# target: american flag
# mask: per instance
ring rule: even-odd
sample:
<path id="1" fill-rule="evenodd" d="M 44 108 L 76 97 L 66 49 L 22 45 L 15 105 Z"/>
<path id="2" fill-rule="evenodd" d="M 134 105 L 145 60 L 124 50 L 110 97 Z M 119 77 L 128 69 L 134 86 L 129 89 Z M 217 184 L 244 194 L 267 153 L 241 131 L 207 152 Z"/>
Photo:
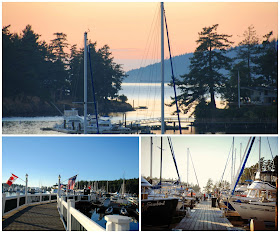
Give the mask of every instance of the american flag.
<path id="1" fill-rule="evenodd" d="M 72 190 L 73 190 L 75 183 L 75 182 L 77 175 L 74 176 L 70 178 L 69 177 L 67 189 Z"/>

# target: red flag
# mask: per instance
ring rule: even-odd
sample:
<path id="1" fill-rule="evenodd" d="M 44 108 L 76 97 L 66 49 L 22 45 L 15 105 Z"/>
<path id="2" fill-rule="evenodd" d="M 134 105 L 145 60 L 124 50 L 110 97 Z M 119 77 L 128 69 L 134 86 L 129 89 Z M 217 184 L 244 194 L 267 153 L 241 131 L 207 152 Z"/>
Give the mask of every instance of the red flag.
<path id="1" fill-rule="evenodd" d="M 88 189 L 91 189 L 91 186 L 89 186 Z"/>
<path id="2" fill-rule="evenodd" d="M 6 183 L 10 186 L 11 186 L 18 177 L 16 175 L 12 174 L 12 175 L 8 180 Z"/>

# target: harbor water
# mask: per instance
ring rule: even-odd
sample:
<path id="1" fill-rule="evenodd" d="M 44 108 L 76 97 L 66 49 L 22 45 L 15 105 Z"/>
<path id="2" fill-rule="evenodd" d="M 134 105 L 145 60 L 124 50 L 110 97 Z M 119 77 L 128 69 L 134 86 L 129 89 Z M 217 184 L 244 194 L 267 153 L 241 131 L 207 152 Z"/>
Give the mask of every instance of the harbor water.
<path id="1" fill-rule="evenodd" d="M 158 134 L 162 133 L 159 128 L 161 122 L 149 122 L 150 119 L 160 119 L 161 115 L 161 87 L 159 83 L 122 83 L 122 89 L 119 94 L 123 94 L 127 96 L 128 100 L 127 102 L 131 104 L 135 109 L 135 111 L 131 111 L 124 113 L 114 113 L 108 114 L 111 118 L 112 123 L 122 123 L 125 118 L 128 125 L 130 122 L 141 121 L 142 123 L 146 121 L 148 126 L 158 126 L 158 128 L 150 131 L 153 133 Z M 59 132 L 42 130 L 44 128 L 51 128 L 58 124 L 62 124 L 63 120 L 63 116 L 56 116 L 34 117 L 4 117 L 2 120 L 2 133 L 5 134 L 63 134 Z M 260 133 L 258 128 L 248 129 L 245 127 L 239 127 L 238 129 L 224 128 L 211 129 L 207 128 L 198 128 L 190 125 L 194 120 L 190 113 L 186 114 L 181 113 L 180 116 L 183 121 L 180 125 L 183 127 L 182 132 L 184 134 L 206 134 L 245 133 Z M 174 97 L 174 89 L 167 84 L 165 84 L 165 104 L 164 108 L 166 125 L 171 127 L 173 129 L 165 131 L 168 134 L 179 134 L 179 130 L 174 130 L 174 123 L 172 120 L 177 117 L 173 114 L 176 110 L 175 106 L 170 107 L 166 106 L 172 102 L 171 97 Z M 220 98 L 217 96 L 216 101 L 217 107 L 222 108 L 224 105 Z M 178 122 L 176 122 L 175 127 L 178 129 Z M 179 90 L 177 90 L 177 94 L 180 95 Z M 270 133 L 269 131 L 265 133 Z"/>

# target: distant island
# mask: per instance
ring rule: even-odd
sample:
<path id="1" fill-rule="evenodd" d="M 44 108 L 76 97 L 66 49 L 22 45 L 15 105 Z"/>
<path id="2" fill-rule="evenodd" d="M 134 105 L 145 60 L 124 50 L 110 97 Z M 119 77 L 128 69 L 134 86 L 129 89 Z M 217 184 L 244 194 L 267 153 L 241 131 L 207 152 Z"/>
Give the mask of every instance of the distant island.
<path id="1" fill-rule="evenodd" d="M 160 74 L 161 67 L 161 63 L 159 62 L 137 69 L 133 69 L 129 71 L 126 72 L 127 77 L 123 79 L 123 83 L 160 83 L 161 81 L 161 72 Z M 175 77 L 180 80 L 180 76 L 189 73 L 190 59 L 193 55 L 193 53 L 186 53 L 181 55 L 175 56 L 172 58 L 174 69 Z M 171 68 L 170 61 L 169 59 L 165 59 L 164 64 L 165 79 L 165 83 L 170 83 L 172 74 L 171 73 Z M 235 47 L 229 50 L 228 49 L 227 56 L 231 58 L 237 57 L 236 56 L 238 47 Z M 228 72 L 222 69 L 221 73 L 226 74 L 224 75 L 228 74 Z"/>

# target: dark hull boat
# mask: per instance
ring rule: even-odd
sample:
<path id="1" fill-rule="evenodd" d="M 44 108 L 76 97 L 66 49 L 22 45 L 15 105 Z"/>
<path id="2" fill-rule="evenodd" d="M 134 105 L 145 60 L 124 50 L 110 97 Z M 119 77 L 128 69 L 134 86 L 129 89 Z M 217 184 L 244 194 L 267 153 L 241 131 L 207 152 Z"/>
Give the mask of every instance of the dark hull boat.
<path id="1" fill-rule="evenodd" d="M 155 226 L 170 225 L 172 221 L 172 220 L 176 213 L 176 207 L 178 203 L 178 199 L 176 198 L 156 198 L 154 199 L 147 199 L 141 200 L 142 210 L 142 224 L 145 225 Z"/>

